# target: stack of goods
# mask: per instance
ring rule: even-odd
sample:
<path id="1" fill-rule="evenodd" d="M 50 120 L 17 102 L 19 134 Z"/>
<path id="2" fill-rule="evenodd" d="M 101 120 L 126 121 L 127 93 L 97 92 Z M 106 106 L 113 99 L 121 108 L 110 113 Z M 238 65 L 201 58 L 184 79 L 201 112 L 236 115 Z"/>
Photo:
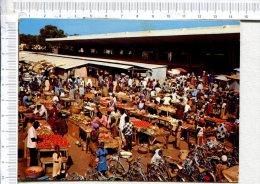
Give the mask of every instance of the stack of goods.
<path id="1" fill-rule="evenodd" d="M 40 135 L 39 138 L 42 139 L 42 142 L 40 142 L 37 144 L 37 148 L 40 149 L 51 149 L 55 147 L 55 145 L 59 145 L 62 148 L 66 148 L 70 146 L 70 145 L 67 139 L 62 137 L 63 136 L 57 135 Z"/>
<path id="2" fill-rule="evenodd" d="M 79 123 L 80 122 L 89 122 L 90 120 L 90 118 L 84 115 L 81 114 L 77 115 L 75 114 L 70 117 L 72 121 Z"/>
<path id="3" fill-rule="evenodd" d="M 109 104 L 109 101 L 103 98 L 100 99 L 100 104 L 105 106 L 106 108 Z"/>
<path id="4" fill-rule="evenodd" d="M 44 120 L 38 120 L 40 123 L 40 125 L 36 131 L 38 136 L 41 135 L 50 135 L 54 134 L 49 124 Z"/>
<path id="5" fill-rule="evenodd" d="M 43 105 L 47 108 L 48 107 L 52 107 L 52 100 L 48 99 L 50 100 L 41 99 L 40 100 L 39 98 L 37 102 Z"/>
<path id="6" fill-rule="evenodd" d="M 134 108 L 129 107 L 125 104 L 119 104 L 119 103 L 115 106 L 118 108 L 124 109 L 127 110 L 134 110 Z"/>
<path id="7" fill-rule="evenodd" d="M 98 139 L 99 142 L 104 142 L 104 147 L 107 148 L 118 148 L 119 146 L 119 141 L 115 139 L 113 139 L 111 134 L 110 132 L 108 133 L 100 133 Z"/>
<path id="8" fill-rule="evenodd" d="M 142 120 L 136 119 L 131 118 L 131 121 L 134 125 L 134 127 L 139 128 L 147 127 L 151 127 L 153 125 L 147 122 Z"/>
<path id="9" fill-rule="evenodd" d="M 31 179 L 35 179 L 40 177 L 41 175 L 42 177 L 43 172 L 43 168 L 38 166 L 33 166 L 31 167 L 30 167 L 25 170 L 25 174 L 26 178 Z"/>
<path id="10" fill-rule="evenodd" d="M 24 113 L 30 111 L 28 110 L 30 109 L 25 106 L 19 106 L 18 109 L 19 112 Z"/>
<path id="11" fill-rule="evenodd" d="M 52 135 L 53 133 L 53 132 L 50 127 L 42 126 L 43 127 L 39 127 L 37 130 L 37 134 L 38 136 L 43 135 Z"/>

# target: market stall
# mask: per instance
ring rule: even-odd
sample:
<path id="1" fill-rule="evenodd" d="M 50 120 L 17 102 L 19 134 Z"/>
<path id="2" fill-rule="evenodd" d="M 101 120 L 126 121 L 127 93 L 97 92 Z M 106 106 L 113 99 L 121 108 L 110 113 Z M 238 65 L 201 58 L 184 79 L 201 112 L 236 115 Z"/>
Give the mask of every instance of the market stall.
<path id="1" fill-rule="evenodd" d="M 45 172 L 46 165 L 48 164 L 52 164 L 53 162 L 52 154 L 53 154 L 55 150 L 54 148 L 57 144 L 58 145 L 60 146 L 60 150 L 62 154 L 62 163 L 66 163 L 68 158 L 68 150 L 70 146 L 70 145 L 67 139 L 62 137 L 63 136 L 57 135 L 47 134 L 39 135 L 39 139 L 40 138 L 43 140 L 37 144 L 38 155 L 38 159 L 39 163 L 42 167 Z"/>
<path id="2" fill-rule="evenodd" d="M 155 141 L 156 141 L 158 137 L 163 137 L 164 141 L 165 141 L 164 143 L 166 150 L 168 147 L 168 143 L 169 137 L 171 133 L 170 132 L 156 126 L 154 126 L 151 124 L 145 121 L 139 119 L 131 118 L 131 122 L 134 124 L 135 130 L 135 136 L 136 144 L 139 145 L 140 143 L 139 138 L 139 134 L 145 134 L 147 137 L 148 135 L 149 145 L 153 145 Z"/>

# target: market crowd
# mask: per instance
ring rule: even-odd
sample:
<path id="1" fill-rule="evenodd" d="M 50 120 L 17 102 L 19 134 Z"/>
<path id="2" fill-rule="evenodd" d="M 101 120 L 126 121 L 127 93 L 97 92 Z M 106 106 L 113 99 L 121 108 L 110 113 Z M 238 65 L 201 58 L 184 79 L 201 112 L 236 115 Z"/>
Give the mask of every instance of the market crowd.
<path id="1" fill-rule="evenodd" d="M 178 149 L 181 140 L 185 139 L 186 130 L 182 126 L 183 122 L 190 124 L 194 124 L 197 131 L 197 144 L 201 144 L 206 141 L 203 135 L 206 128 L 205 116 L 217 118 L 228 121 L 234 125 L 230 131 L 223 122 L 218 125 L 211 125 L 216 131 L 216 139 L 223 142 L 228 138 L 234 146 L 238 147 L 239 143 L 238 139 L 239 135 L 239 91 L 232 89 L 229 82 L 215 80 L 213 75 L 203 72 L 200 74 L 188 73 L 184 73 L 180 75 L 167 76 L 165 80 L 155 80 L 148 76 L 135 75 L 130 77 L 129 75 L 123 74 L 114 75 L 102 73 L 96 76 L 87 79 L 81 76 L 74 76 L 74 69 L 70 70 L 62 76 L 58 76 L 46 70 L 41 73 L 36 73 L 30 70 L 24 65 L 20 65 L 19 72 L 19 98 L 22 105 L 33 108 L 33 115 L 24 121 L 24 130 L 27 126 L 28 134 L 33 139 L 28 139 L 27 147 L 30 149 L 30 154 L 35 155 L 34 148 L 37 141 L 34 131 L 31 127 L 37 130 L 38 122 L 34 119 L 44 119 L 48 121 L 54 133 L 62 135 L 62 136 L 68 132 L 65 119 L 69 111 L 63 111 L 67 108 L 61 98 L 66 98 L 73 99 L 74 104 L 86 106 L 84 110 L 92 110 L 91 123 L 93 130 L 93 137 L 97 134 L 100 127 L 105 127 L 112 132 L 113 137 L 121 137 L 124 150 L 132 151 L 132 136 L 134 131 L 134 127 L 131 121 L 131 117 L 127 110 L 118 108 L 116 104 L 125 102 L 119 99 L 119 95 L 124 93 L 129 99 L 126 102 L 128 107 L 136 109 L 140 111 L 163 116 L 167 115 L 177 120 L 177 126 L 173 130 L 176 134 L 176 141 L 174 145 Z M 46 98 L 46 94 L 50 93 L 52 105 L 49 109 L 37 100 Z M 156 110 L 159 106 L 172 107 L 176 109 L 176 113 L 168 115 L 167 112 Z M 109 110 L 104 113 L 100 108 L 104 97 L 109 99 L 106 105 Z M 99 150 L 97 155 L 107 154 L 106 150 Z M 99 166 L 103 172 L 107 166 Z M 154 107 L 147 107 L 146 104 L 154 104 Z M 21 112 L 20 118 L 24 118 Z M 30 165 L 34 165 L 34 159 Z M 85 94 L 92 94 L 91 97 Z"/>

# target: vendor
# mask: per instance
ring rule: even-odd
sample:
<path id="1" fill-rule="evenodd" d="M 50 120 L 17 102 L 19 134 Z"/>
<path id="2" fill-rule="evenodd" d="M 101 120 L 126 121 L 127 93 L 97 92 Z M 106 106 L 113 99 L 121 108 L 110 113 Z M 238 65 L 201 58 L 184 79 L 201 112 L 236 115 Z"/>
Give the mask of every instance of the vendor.
<path id="1" fill-rule="evenodd" d="M 36 108 L 35 108 L 33 113 L 35 116 L 39 116 L 41 118 L 45 118 L 47 122 L 47 116 L 48 118 L 47 114 L 47 110 L 44 105 L 40 104 L 36 104 Z"/>
<path id="2" fill-rule="evenodd" d="M 30 156 L 30 166 L 38 166 L 37 153 L 37 151 L 36 146 L 38 141 L 42 141 L 38 138 L 37 137 L 36 130 L 40 125 L 38 121 L 36 121 L 32 124 L 34 125 L 30 127 L 28 131 L 27 146 L 28 150 L 29 148 Z"/>
<path id="3" fill-rule="evenodd" d="M 61 154 L 59 145 L 56 145 L 55 147 L 55 151 L 52 156 L 53 158 L 53 170 L 52 174 L 53 180 L 56 180 L 57 178 L 57 176 L 59 176 L 61 172 L 62 160 L 62 154 Z"/>
<path id="4" fill-rule="evenodd" d="M 99 126 L 102 125 L 105 127 L 107 127 L 107 121 L 106 116 L 102 115 L 103 114 L 99 111 L 98 113 L 97 111 L 97 117 L 95 117 L 92 121 L 92 123 L 95 123 L 99 125 Z"/>
<path id="5" fill-rule="evenodd" d="M 25 106 L 29 106 L 33 104 L 32 99 L 32 95 L 28 93 L 23 97 L 23 103 Z"/>
<path id="6" fill-rule="evenodd" d="M 198 145 L 202 145 L 204 142 L 204 130 L 205 132 L 204 122 L 203 124 L 200 120 L 198 123 L 197 130 L 197 143 Z"/>

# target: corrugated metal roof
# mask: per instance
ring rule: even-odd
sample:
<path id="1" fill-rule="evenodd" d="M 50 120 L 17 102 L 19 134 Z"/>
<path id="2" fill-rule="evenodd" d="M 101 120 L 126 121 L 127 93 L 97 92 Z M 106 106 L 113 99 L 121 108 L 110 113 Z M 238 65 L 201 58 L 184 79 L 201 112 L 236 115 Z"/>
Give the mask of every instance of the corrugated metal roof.
<path id="1" fill-rule="evenodd" d="M 148 37 L 169 36 L 177 36 L 192 35 L 223 34 L 236 33 L 240 33 L 240 26 L 238 25 L 228 25 L 224 26 L 205 27 L 191 28 L 183 28 L 179 29 L 163 30 L 152 30 L 148 31 L 128 32 L 113 33 L 101 34 L 84 35 L 74 36 L 70 36 L 63 38 L 49 38 L 45 40 L 47 41 L 59 41 L 80 40 L 89 40 L 102 39 L 123 38 L 129 38 L 144 37 Z"/>
<path id="2" fill-rule="evenodd" d="M 120 65 L 129 65 L 134 67 L 138 67 L 148 69 L 162 68 L 167 66 L 166 65 L 162 65 L 150 64 L 135 62 L 126 61 L 118 60 L 98 58 L 88 57 L 72 56 L 68 55 L 64 55 L 54 54 L 49 53 L 45 55 L 60 57 L 68 58 L 72 58 L 83 59 L 89 61 L 95 61 L 104 63 L 119 64 L 120 61 Z"/>
<path id="3" fill-rule="evenodd" d="M 70 58 L 66 58 L 51 56 L 41 54 L 37 54 L 26 52 L 20 52 L 19 58 L 21 59 L 19 60 L 23 60 L 27 61 L 36 62 L 46 60 L 44 61 L 49 62 L 55 65 L 56 67 L 64 69 L 68 69 L 88 64 L 89 63 L 85 60 L 76 59 Z"/>
<path id="4" fill-rule="evenodd" d="M 80 58 L 66 57 L 62 57 L 62 55 L 53 55 L 39 54 L 27 52 L 20 52 L 19 57 L 20 60 L 23 60 L 32 62 L 36 62 L 46 60 L 44 61 L 49 62 L 55 65 L 56 67 L 64 69 L 68 69 L 76 67 L 90 64 L 95 65 L 111 67 L 116 68 L 124 69 L 128 69 L 133 68 L 133 66 L 114 63 L 107 63 L 100 61 L 95 61 L 87 60 L 85 57 L 84 59 Z"/>

